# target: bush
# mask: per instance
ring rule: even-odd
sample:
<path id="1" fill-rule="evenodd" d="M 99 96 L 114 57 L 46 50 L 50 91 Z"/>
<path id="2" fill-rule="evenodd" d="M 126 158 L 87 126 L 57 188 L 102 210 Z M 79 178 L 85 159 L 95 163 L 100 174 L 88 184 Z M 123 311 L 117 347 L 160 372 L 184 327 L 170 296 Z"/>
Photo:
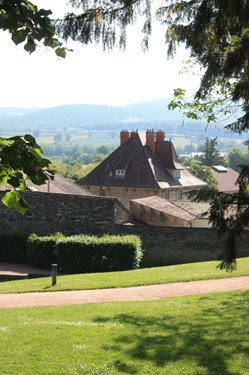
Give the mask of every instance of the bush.
<path id="1" fill-rule="evenodd" d="M 29 234 L 28 234 L 24 232 L 15 232 L 7 233 L 4 232 L 0 234 L 0 260 L 4 262 L 26 263 L 28 262 L 27 247 L 27 238 Z"/>
<path id="2" fill-rule="evenodd" d="M 47 236 L 39 236 L 35 234 L 30 235 L 27 240 L 28 256 L 28 260 L 31 265 L 45 269 L 50 269 L 52 263 L 57 263 L 59 272 L 70 274 L 79 273 L 107 272 L 112 271 L 120 271 L 138 268 L 142 257 L 141 242 L 140 238 L 136 236 L 107 236 L 100 237 L 81 235 L 66 237 L 59 233 L 58 234 Z"/>
<path id="3" fill-rule="evenodd" d="M 59 233 L 58 234 L 47 236 L 39 236 L 35 234 L 30 235 L 27 240 L 28 260 L 29 264 L 33 266 L 45 269 L 51 269 L 51 264 L 57 263 L 57 255 L 56 251 L 57 241 L 64 236 Z"/>
<path id="4" fill-rule="evenodd" d="M 86 273 L 99 272 L 120 271 L 138 268 L 142 257 L 141 242 L 140 238 L 136 236 L 106 236 L 100 237 L 79 235 L 61 239 L 57 244 L 57 251 L 59 270 L 64 273 Z"/>

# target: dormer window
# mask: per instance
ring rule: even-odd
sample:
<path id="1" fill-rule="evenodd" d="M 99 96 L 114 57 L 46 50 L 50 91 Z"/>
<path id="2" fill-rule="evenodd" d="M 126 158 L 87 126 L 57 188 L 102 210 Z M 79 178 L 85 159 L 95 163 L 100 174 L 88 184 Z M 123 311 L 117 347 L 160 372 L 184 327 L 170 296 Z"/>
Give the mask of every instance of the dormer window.
<path id="1" fill-rule="evenodd" d="M 115 177 L 118 178 L 124 178 L 125 172 L 125 170 L 123 169 L 117 169 L 116 172 Z"/>
<path id="2" fill-rule="evenodd" d="M 175 180 L 180 179 L 181 175 L 180 177 L 180 170 L 173 170 L 173 177 Z"/>

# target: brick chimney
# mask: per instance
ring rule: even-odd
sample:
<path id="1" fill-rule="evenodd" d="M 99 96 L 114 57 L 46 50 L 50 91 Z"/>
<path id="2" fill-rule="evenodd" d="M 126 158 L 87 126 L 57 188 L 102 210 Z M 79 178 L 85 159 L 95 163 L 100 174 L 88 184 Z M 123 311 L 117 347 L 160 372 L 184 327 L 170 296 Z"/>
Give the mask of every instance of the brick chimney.
<path id="1" fill-rule="evenodd" d="M 161 130 L 160 130 L 156 132 L 156 136 L 155 149 L 157 153 L 161 151 L 159 150 L 162 150 L 165 140 L 165 132 Z"/>
<path id="2" fill-rule="evenodd" d="M 130 134 L 129 131 L 125 130 L 122 130 L 120 133 L 120 145 L 122 145 L 130 138 Z"/>
<path id="3" fill-rule="evenodd" d="M 153 129 L 151 130 L 147 130 L 146 133 L 146 144 L 150 150 L 151 150 L 154 155 L 155 151 L 155 133 Z"/>
<path id="4" fill-rule="evenodd" d="M 162 130 L 160 130 L 156 132 L 156 141 L 165 141 L 165 132 Z"/>

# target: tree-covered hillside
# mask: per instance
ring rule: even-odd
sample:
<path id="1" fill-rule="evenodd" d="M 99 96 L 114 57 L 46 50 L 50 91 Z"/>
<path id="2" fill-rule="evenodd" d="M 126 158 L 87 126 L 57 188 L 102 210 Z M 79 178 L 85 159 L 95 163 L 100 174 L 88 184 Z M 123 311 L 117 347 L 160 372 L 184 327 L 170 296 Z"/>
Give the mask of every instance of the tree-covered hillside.
<path id="1" fill-rule="evenodd" d="M 152 101 L 137 103 L 122 107 L 99 105 L 77 104 L 79 105 L 66 105 L 42 109 L 20 108 L 0 108 L 0 126 L 2 133 L 13 131 L 18 132 L 32 132 L 37 128 L 44 131 L 48 131 L 56 129 L 63 129 L 72 130 L 76 129 L 87 130 L 120 130 L 124 129 L 135 130 L 145 130 L 149 128 L 159 129 L 163 129 L 169 134 L 193 134 L 200 133 L 204 136 L 214 137 L 218 136 L 227 137 L 231 137 L 231 133 L 224 132 L 224 125 L 220 126 L 210 123 L 208 128 L 204 122 L 198 122 L 188 119 L 183 119 L 182 114 L 177 111 L 170 111 L 167 107 L 171 99 L 160 99 Z"/>

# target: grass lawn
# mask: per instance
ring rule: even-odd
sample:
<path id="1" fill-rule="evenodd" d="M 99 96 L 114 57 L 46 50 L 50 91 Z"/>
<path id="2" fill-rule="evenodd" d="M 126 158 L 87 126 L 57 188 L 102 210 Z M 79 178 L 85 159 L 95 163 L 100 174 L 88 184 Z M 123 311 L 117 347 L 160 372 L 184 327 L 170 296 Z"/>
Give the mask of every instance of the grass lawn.
<path id="1" fill-rule="evenodd" d="M 207 279 L 231 277 L 249 275 L 249 258 L 242 258 L 237 260 L 237 270 L 232 272 L 221 271 L 217 268 L 218 262 L 206 262 L 186 264 L 172 266 L 153 268 L 141 269 L 130 271 L 90 274 L 86 274 L 62 276 L 57 277 L 57 284 L 51 287 L 51 277 L 8 282 L 0 283 L 0 293 L 30 292 L 41 291 L 73 290 L 94 289 L 122 287 L 159 284 L 166 283 Z"/>
<path id="2" fill-rule="evenodd" d="M 17 309 L 0 309 L 0 375 L 45 375 L 53 374 L 64 375 L 76 374 L 91 375 L 139 374 L 168 375 L 248 375 L 249 363 L 249 332 L 248 315 L 249 291 L 221 293 L 207 295 L 179 297 L 147 302 L 129 302 Z"/>

